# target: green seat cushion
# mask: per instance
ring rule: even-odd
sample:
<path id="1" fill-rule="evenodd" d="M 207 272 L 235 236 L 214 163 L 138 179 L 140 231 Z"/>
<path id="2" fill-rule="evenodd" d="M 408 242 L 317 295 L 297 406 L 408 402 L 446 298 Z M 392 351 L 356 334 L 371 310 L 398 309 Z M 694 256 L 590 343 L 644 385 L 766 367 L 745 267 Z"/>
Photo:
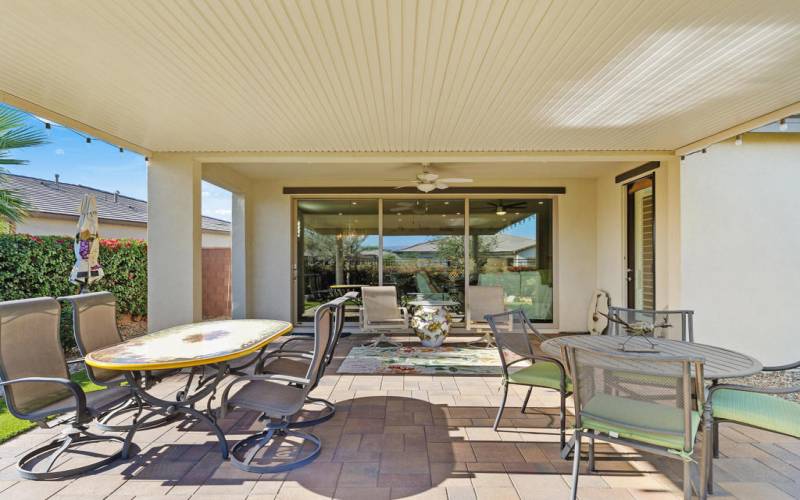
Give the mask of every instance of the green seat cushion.
<path id="1" fill-rule="evenodd" d="M 581 414 L 581 424 L 582 428 L 615 435 L 620 438 L 632 440 L 683 452 L 684 443 L 683 428 L 684 417 L 683 410 L 676 407 L 613 396 L 605 394 L 596 394 L 584 405 Z M 698 411 L 691 411 L 691 443 L 694 443 L 700 420 Z M 647 427 L 663 431 L 641 429 L 636 427 Z"/>
<path id="2" fill-rule="evenodd" d="M 800 404 L 772 395 L 729 389 L 721 389 L 712 393 L 712 402 L 713 417 L 734 421 L 790 435 L 796 437 L 800 437 Z"/>
<path id="3" fill-rule="evenodd" d="M 513 372 L 510 372 L 508 378 L 510 382 L 518 384 L 551 388 L 556 390 L 560 390 L 560 381 L 561 373 L 559 368 L 554 362 L 542 361 L 538 361 L 530 366 Z M 567 377 L 566 386 L 568 392 L 572 391 L 572 381 Z"/>

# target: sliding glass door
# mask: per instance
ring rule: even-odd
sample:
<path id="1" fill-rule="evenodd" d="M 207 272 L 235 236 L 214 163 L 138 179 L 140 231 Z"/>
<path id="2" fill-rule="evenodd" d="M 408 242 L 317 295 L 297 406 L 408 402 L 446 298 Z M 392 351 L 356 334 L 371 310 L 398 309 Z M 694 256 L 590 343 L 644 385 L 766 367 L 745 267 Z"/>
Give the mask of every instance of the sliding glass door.
<path id="1" fill-rule="evenodd" d="M 506 308 L 523 308 L 531 320 L 542 323 L 553 323 L 553 199 L 487 198 L 469 198 L 299 199 L 296 203 L 296 261 L 294 265 L 296 317 L 299 322 L 312 322 L 316 306 L 331 298 L 364 285 L 395 285 L 402 305 L 419 297 L 454 301 L 458 304 L 451 309 L 457 323 L 466 316 L 469 286 L 501 286 L 505 293 Z"/>
<path id="2" fill-rule="evenodd" d="M 297 205 L 296 263 L 295 268 L 297 299 L 296 311 L 299 321 L 313 321 L 315 307 L 340 293 L 345 293 L 354 285 L 377 285 L 379 281 L 378 271 L 379 255 L 378 249 L 379 235 L 378 199 L 323 199 L 318 200 L 298 200 Z"/>
<path id="3" fill-rule="evenodd" d="M 463 315 L 464 295 L 464 199 L 399 200 L 386 198 L 383 202 L 383 285 L 396 285 L 401 299 L 412 299 L 420 295 L 430 299 L 451 300 L 459 304 L 451 310 L 457 315 Z"/>
<path id="4" fill-rule="evenodd" d="M 531 321 L 547 323 L 553 322 L 553 285 L 552 200 L 512 199 L 500 198 L 496 199 L 470 199 L 469 204 L 469 224 L 470 286 L 501 286 L 504 292 L 507 309 L 523 309 Z"/>

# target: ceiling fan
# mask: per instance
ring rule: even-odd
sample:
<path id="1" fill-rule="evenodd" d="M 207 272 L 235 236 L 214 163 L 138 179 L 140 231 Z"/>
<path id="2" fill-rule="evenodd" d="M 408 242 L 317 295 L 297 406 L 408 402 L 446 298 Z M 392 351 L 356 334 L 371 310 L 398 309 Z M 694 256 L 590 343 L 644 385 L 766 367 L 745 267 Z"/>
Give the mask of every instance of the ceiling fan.
<path id="1" fill-rule="evenodd" d="M 511 210 L 527 206 L 525 201 L 520 202 L 504 203 L 499 201 L 497 202 L 489 202 L 488 204 L 494 207 L 496 215 L 501 216 L 507 214 L 508 210 Z"/>
<path id="2" fill-rule="evenodd" d="M 426 193 L 431 192 L 437 189 L 443 190 L 448 188 L 450 184 L 465 183 L 472 183 L 474 179 L 466 178 L 442 178 L 437 174 L 428 170 L 428 164 L 423 164 L 421 173 L 417 174 L 415 179 L 410 183 L 404 184 L 396 187 L 395 189 L 400 189 L 406 187 L 415 187 L 420 191 Z"/>

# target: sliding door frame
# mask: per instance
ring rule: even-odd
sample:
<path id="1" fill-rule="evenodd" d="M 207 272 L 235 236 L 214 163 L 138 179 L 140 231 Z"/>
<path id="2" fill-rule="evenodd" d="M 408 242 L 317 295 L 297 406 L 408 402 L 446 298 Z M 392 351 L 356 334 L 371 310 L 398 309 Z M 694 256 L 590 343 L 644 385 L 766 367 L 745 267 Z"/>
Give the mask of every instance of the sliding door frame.
<path id="1" fill-rule="evenodd" d="M 464 295 L 465 321 L 470 298 L 470 289 L 469 278 L 471 270 L 469 238 L 470 201 L 478 199 L 497 199 L 516 198 L 534 200 L 552 200 L 551 226 L 553 289 L 553 318 L 551 323 L 537 323 L 537 327 L 546 330 L 558 330 L 560 280 L 559 275 L 559 247 L 558 194 L 505 193 L 470 194 L 448 193 L 446 191 L 441 193 L 420 195 L 416 199 L 457 199 L 463 201 L 464 229 Z M 304 200 L 336 199 L 359 200 L 378 200 L 378 284 L 383 285 L 384 216 L 383 207 L 385 199 L 414 199 L 408 193 L 390 194 L 376 194 L 372 195 L 357 193 L 351 194 L 337 193 L 335 194 L 305 194 L 291 195 L 291 264 L 292 293 L 291 316 L 294 324 L 299 324 L 297 312 L 300 285 L 297 280 L 298 254 L 298 202 Z"/>

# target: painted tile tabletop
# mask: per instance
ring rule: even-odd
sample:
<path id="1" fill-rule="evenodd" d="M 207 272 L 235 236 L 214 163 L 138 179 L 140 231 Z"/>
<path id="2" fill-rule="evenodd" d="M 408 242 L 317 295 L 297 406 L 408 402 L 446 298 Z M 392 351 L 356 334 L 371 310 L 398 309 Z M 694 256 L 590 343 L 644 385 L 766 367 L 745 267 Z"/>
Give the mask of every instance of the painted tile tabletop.
<path id="1" fill-rule="evenodd" d="M 92 352 L 84 360 L 89 365 L 100 368 L 124 370 L 147 370 L 186 367 L 213 363 L 244 356 L 259 349 L 267 344 L 292 330 L 292 325 L 288 322 L 273 320 L 226 320 L 205 322 L 176 326 L 131 339 L 120 344 Z"/>

